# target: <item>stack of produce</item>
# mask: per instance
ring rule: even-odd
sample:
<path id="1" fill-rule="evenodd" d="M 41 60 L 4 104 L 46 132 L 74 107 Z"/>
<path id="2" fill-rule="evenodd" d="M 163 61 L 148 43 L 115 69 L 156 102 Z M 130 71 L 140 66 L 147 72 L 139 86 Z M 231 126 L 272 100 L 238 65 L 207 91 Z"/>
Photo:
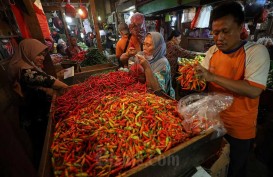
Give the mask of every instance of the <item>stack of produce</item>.
<path id="1" fill-rule="evenodd" d="M 201 80 L 198 75 L 196 69 L 195 69 L 198 63 L 200 63 L 203 59 L 203 57 L 199 56 L 197 56 L 196 59 L 181 59 L 179 63 L 180 65 L 178 70 L 180 75 L 177 79 L 179 81 L 182 88 L 184 90 L 202 91 L 206 88 L 206 84 L 205 80 Z"/>
<path id="2" fill-rule="evenodd" d="M 81 63 L 81 67 L 88 66 L 96 65 L 99 64 L 103 64 L 108 63 L 108 61 L 106 57 L 96 48 L 92 48 L 94 49 L 89 49 L 86 54 L 85 57 L 86 57 L 84 61 Z"/>
<path id="3" fill-rule="evenodd" d="M 73 61 L 81 62 L 84 61 L 86 57 L 85 58 L 86 52 L 87 51 L 82 51 L 78 53 L 71 58 L 72 62 Z"/>
<path id="4" fill-rule="evenodd" d="M 66 119 L 61 120 L 56 124 L 53 143 L 51 147 L 52 159 L 55 176 L 114 176 L 119 174 L 166 151 L 176 145 L 189 139 L 190 135 L 185 132 L 182 126 L 182 121 L 177 111 L 177 102 L 159 97 L 152 94 L 132 92 L 129 91 L 125 94 L 117 95 L 108 95 L 104 97 L 99 97 L 91 103 L 87 101 L 84 107 L 76 111 Z M 84 96 L 89 96 L 87 92 Z"/>
<path id="5" fill-rule="evenodd" d="M 61 96 L 57 97 L 56 101 L 55 116 L 56 119 L 60 119 L 65 118 L 70 114 L 74 114 L 79 109 L 84 107 L 88 104 L 90 104 L 106 95 L 112 94 L 117 95 L 122 95 L 126 93 L 135 91 L 143 93 L 147 92 L 146 91 L 146 84 L 142 84 L 137 81 L 137 79 L 127 72 L 117 71 L 119 72 L 111 72 L 107 74 L 104 74 L 96 76 L 92 76 L 84 82 L 78 85 L 75 85 L 69 89 L 66 93 Z"/>
<path id="6" fill-rule="evenodd" d="M 183 66 L 187 64 L 194 64 L 196 60 L 197 61 L 200 63 L 203 61 L 204 57 L 205 56 L 197 55 L 194 59 L 182 58 L 178 58 L 178 65 L 182 65 Z"/>
<path id="7" fill-rule="evenodd" d="M 88 50 L 88 46 L 83 42 L 80 42 L 76 44 L 80 47 L 82 47 L 80 48 L 84 51 L 87 51 Z"/>
<path id="8" fill-rule="evenodd" d="M 272 68 L 269 72 L 268 78 L 267 81 L 267 88 L 269 89 L 273 89 L 273 70 Z"/>

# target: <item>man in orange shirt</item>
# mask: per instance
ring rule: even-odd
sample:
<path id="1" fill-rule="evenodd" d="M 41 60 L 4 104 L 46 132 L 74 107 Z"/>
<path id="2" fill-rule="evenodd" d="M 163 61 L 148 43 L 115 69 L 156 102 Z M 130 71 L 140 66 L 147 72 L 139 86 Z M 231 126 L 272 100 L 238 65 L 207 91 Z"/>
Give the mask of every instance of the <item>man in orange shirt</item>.
<path id="1" fill-rule="evenodd" d="M 141 51 L 143 42 L 146 35 L 146 33 L 145 18 L 143 14 L 137 12 L 131 17 L 129 26 L 129 30 L 132 36 L 131 35 L 130 43 L 127 50 L 120 56 L 120 60 L 122 63 L 124 67 L 128 67 L 129 64 L 128 63 L 129 58 L 135 56 L 137 52 Z"/>
<path id="2" fill-rule="evenodd" d="M 243 27 L 244 19 L 244 14 L 242 5 L 236 2 L 226 2 L 216 7 L 212 12 L 211 17 L 213 37 L 216 45 L 212 46 L 208 51 L 202 65 L 197 68 L 201 76 L 209 82 L 209 91 L 214 92 L 218 92 L 231 94 L 234 98 L 234 103 L 226 110 L 220 114 L 228 134 L 224 136 L 230 144 L 230 163 L 228 175 L 230 177 L 246 177 L 246 164 L 251 147 L 256 134 L 256 123 L 258 111 L 259 97 L 262 91 L 266 88 L 266 84 L 270 62 L 268 51 L 264 46 L 241 40 L 240 37 Z"/>
<path id="3" fill-rule="evenodd" d="M 123 65 L 120 61 L 120 57 L 123 53 L 127 53 L 131 50 L 137 52 L 141 50 L 140 44 L 137 39 L 135 35 L 130 34 L 128 25 L 127 24 L 122 22 L 118 26 L 119 33 L 120 33 L 122 37 L 121 38 L 117 43 L 116 46 L 116 57 L 118 60 L 120 66 L 124 66 Z"/>

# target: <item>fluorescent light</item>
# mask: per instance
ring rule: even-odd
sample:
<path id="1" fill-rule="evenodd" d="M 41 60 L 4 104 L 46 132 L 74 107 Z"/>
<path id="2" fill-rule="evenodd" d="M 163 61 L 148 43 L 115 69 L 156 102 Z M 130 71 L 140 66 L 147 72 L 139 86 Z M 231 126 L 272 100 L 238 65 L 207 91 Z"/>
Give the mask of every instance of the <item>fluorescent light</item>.
<path id="1" fill-rule="evenodd" d="M 80 33 L 81 38 L 84 38 L 84 34 L 82 33 Z"/>
<path id="2" fill-rule="evenodd" d="M 67 23 L 71 23 L 72 22 L 72 18 L 70 17 L 65 17 L 65 19 Z"/>
<path id="3" fill-rule="evenodd" d="M 101 17 L 99 16 L 98 15 L 98 20 L 101 21 Z"/>
<path id="4" fill-rule="evenodd" d="M 80 16 L 84 14 L 83 13 L 82 9 L 78 9 L 78 12 Z"/>

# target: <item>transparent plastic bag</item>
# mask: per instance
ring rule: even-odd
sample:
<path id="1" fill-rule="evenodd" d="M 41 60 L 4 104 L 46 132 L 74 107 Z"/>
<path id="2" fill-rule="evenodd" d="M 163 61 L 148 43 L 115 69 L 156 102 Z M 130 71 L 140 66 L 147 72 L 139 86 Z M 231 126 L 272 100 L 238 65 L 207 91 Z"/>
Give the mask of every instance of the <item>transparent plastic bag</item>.
<path id="1" fill-rule="evenodd" d="M 228 108 L 233 102 L 233 96 L 216 93 L 211 94 L 192 94 L 184 97 L 179 100 L 178 107 L 178 111 L 184 119 L 183 124 L 185 130 L 189 133 L 193 135 L 197 135 L 202 134 L 211 129 L 215 129 L 217 133 L 217 137 L 224 135 L 226 132 L 222 121 L 221 121 L 219 113 L 224 110 Z"/>

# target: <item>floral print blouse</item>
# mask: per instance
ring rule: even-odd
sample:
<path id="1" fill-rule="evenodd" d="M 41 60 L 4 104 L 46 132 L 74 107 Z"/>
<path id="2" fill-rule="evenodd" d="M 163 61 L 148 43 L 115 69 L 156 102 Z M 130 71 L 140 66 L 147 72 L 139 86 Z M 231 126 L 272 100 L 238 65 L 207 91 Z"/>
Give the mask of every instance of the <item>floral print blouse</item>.
<path id="1" fill-rule="evenodd" d="M 44 87 L 51 88 L 55 81 L 55 78 L 52 76 L 46 74 L 46 73 L 38 71 L 34 69 L 22 69 L 21 72 L 21 80 L 20 78 L 21 83 L 23 86 L 34 87 Z"/>
<path id="2" fill-rule="evenodd" d="M 171 65 L 167 65 L 166 64 L 165 69 L 164 69 L 159 72 L 155 72 L 154 75 L 158 81 L 160 85 L 160 87 L 165 91 L 163 92 L 167 93 L 170 97 L 175 98 L 175 92 L 172 86 L 171 80 L 170 69 L 171 71 L 170 66 Z"/>

